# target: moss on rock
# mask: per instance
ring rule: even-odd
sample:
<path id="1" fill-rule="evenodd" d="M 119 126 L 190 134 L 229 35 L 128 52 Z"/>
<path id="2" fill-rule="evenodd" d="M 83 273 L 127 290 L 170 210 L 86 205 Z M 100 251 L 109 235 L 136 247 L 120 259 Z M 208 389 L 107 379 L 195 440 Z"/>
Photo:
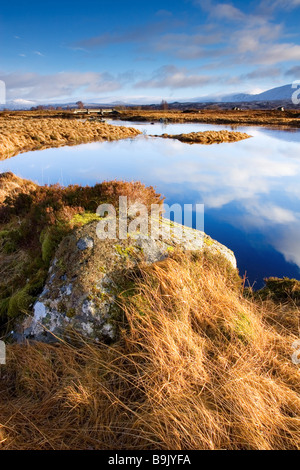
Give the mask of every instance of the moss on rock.
<path id="1" fill-rule="evenodd" d="M 23 337 L 29 337 L 44 341 L 49 341 L 53 339 L 53 334 L 57 337 L 69 334 L 72 329 L 81 335 L 86 336 L 97 341 L 111 341 L 116 339 L 120 322 L 124 327 L 124 313 L 120 307 L 118 299 L 120 295 L 123 298 L 134 292 L 134 277 L 129 273 L 134 273 L 138 266 L 156 263 L 176 254 L 177 250 L 181 251 L 192 251 L 197 260 L 197 254 L 205 249 L 210 256 L 218 258 L 220 269 L 232 270 L 238 278 L 235 258 L 230 250 L 211 239 L 202 232 L 186 228 L 185 238 L 181 238 L 183 227 L 162 218 L 162 225 L 166 230 L 171 225 L 173 232 L 173 236 L 163 240 L 150 236 L 146 237 L 134 232 L 124 239 L 98 239 L 97 234 L 97 221 L 90 222 L 74 230 L 64 237 L 55 253 L 55 257 L 50 267 L 46 284 L 34 307 L 34 315 L 31 322 L 26 321 L 21 328 Z M 88 244 L 78 243 L 88 239 Z M 202 243 L 207 239 L 209 243 Z M 223 265 L 221 269 L 221 258 Z"/>

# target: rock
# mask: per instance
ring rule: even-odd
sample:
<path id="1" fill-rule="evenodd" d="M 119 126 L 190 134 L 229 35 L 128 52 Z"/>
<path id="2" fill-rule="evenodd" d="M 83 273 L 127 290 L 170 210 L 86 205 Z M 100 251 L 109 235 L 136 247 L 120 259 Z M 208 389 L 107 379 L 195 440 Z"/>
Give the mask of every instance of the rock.
<path id="1" fill-rule="evenodd" d="M 62 240 L 55 254 L 55 258 L 50 267 L 47 281 L 42 292 L 34 306 L 33 316 L 22 323 L 18 339 L 30 338 L 46 342 L 55 341 L 59 337 L 67 337 L 71 330 L 93 340 L 111 342 L 117 337 L 116 321 L 120 311 L 115 301 L 124 280 L 124 271 L 134 267 L 138 262 L 154 263 L 168 257 L 175 247 L 179 247 L 183 250 L 201 250 L 205 248 L 211 252 L 223 254 L 232 265 L 236 269 L 236 261 L 234 255 L 228 248 L 213 240 L 202 232 L 163 219 L 160 240 L 155 232 L 150 236 L 142 236 L 138 233 L 131 233 L 126 240 L 108 239 L 99 239 L 96 234 L 97 221 L 92 222 L 74 231 Z"/>
<path id="2" fill-rule="evenodd" d="M 78 239 L 77 246 L 79 250 L 85 250 L 89 248 L 93 248 L 94 244 L 94 239 L 89 236 L 86 237 Z"/>

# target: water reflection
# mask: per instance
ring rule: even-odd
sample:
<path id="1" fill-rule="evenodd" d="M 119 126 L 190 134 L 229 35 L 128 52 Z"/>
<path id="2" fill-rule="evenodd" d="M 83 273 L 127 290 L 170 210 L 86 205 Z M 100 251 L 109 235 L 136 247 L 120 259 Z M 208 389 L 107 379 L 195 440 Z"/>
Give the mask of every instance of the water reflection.
<path id="1" fill-rule="evenodd" d="M 251 139 L 235 143 L 206 146 L 185 144 L 178 141 L 147 137 L 151 134 L 191 132 L 201 130 L 216 129 L 216 125 L 186 124 L 171 124 L 166 127 L 159 123 L 153 125 L 142 123 L 125 123 L 140 129 L 145 134 L 134 140 L 91 144 L 32 152 L 14 157 L 0 163 L 0 172 L 9 170 L 22 177 L 32 179 L 42 184 L 58 182 L 65 185 L 73 183 L 88 184 L 113 179 L 140 180 L 149 185 L 153 185 L 166 196 L 168 203 L 205 203 L 206 232 L 235 251 L 241 273 L 246 270 L 252 284 L 255 280 L 260 286 L 265 275 L 287 276 L 300 278 L 300 246 L 299 241 L 300 219 L 300 187 L 299 183 L 300 171 L 300 131 L 292 132 L 248 127 L 236 128 L 252 135 Z M 229 126 L 219 126 L 224 129 Z"/>

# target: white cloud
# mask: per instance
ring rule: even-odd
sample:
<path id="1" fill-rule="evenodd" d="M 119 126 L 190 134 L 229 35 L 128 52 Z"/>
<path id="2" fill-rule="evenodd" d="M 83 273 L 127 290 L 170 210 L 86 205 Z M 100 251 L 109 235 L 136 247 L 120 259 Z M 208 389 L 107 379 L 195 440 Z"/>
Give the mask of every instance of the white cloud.
<path id="1" fill-rule="evenodd" d="M 264 47 L 265 43 L 272 43 L 272 41 L 279 39 L 282 32 L 282 25 L 264 24 L 265 25 L 252 26 L 238 30 L 233 33 L 231 38 L 231 42 L 236 45 L 237 51 L 242 54 L 250 52 L 255 53 L 260 52 Z"/>
<path id="2" fill-rule="evenodd" d="M 291 211 L 287 209 L 281 207 L 274 204 L 262 204 L 260 203 L 248 208 L 249 212 L 253 214 L 256 217 L 263 220 L 265 222 L 263 223 L 270 222 L 273 224 L 285 224 L 292 223 L 297 221 L 296 215 Z"/>
<path id="3" fill-rule="evenodd" d="M 282 9 L 291 10 L 295 8 L 300 7 L 300 0 L 262 0 L 260 4 L 260 8 L 264 9 L 268 9 L 271 11 L 277 9 Z"/>
<path id="4" fill-rule="evenodd" d="M 213 12 L 214 16 L 222 19 L 226 19 L 232 21 L 245 21 L 248 17 L 239 9 L 230 4 L 227 4 L 219 3 L 214 5 Z"/>
<path id="5" fill-rule="evenodd" d="M 8 99 L 17 99 L 21 98 L 26 99 L 41 100 L 69 98 L 75 95 L 82 96 L 84 95 L 105 93 L 117 90 L 121 88 L 121 82 L 108 73 L 82 72 L 65 72 L 49 75 L 43 75 L 35 73 L 19 73 L 14 73 L 1 75 L 5 81 L 7 88 L 7 93 Z"/>
<path id="6" fill-rule="evenodd" d="M 262 49 L 253 57 L 252 62 L 259 64 L 272 65 L 285 62 L 294 61 L 300 61 L 300 45 L 286 43 L 280 44 L 270 45 Z"/>
<path id="7" fill-rule="evenodd" d="M 241 75 L 240 79 L 253 80 L 255 80 L 263 78 L 272 78 L 280 76 L 281 72 L 281 69 L 277 67 L 260 67 L 246 74 Z M 255 93 L 254 91 L 250 92 L 254 94 L 262 92 L 263 90 L 259 88 L 255 88 Z"/>
<path id="8" fill-rule="evenodd" d="M 214 57 L 215 51 L 210 47 L 208 52 L 207 47 L 217 45 L 224 42 L 225 40 L 223 32 L 219 30 L 215 30 L 206 34 L 197 32 L 192 34 L 182 33 L 172 33 L 164 34 L 155 41 L 153 45 L 155 51 L 173 55 L 174 56 L 186 60 L 195 59 L 207 56 Z M 218 51 L 216 55 L 220 55 Z"/>
<path id="9" fill-rule="evenodd" d="M 246 14 L 243 10 L 238 8 L 231 3 L 223 3 L 212 0 L 194 0 L 193 3 L 199 6 L 208 13 L 210 18 L 214 20 L 222 31 L 224 39 L 227 35 L 227 40 L 220 41 L 215 51 L 215 57 L 221 56 L 233 65 L 244 64 L 252 64 L 270 66 L 286 62 L 300 60 L 300 45 L 295 43 L 286 41 L 286 27 L 282 22 L 274 20 L 274 10 L 278 9 L 291 10 L 300 6 L 300 0 L 262 0 L 256 8 L 254 6 L 251 13 Z M 204 48 L 198 51 L 199 57 L 205 57 L 210 48 Z M 237 27 L 228 27 L 230 22 L 242 25 Z M 191 44 L 195 44 L 192 40 Z"/>
<path id="10" fill-rule="evenodd" d="M 140 81 L 135 84 L 135 88 L 175 88 L 173 89 L 181 88 L 185 88 L 201 86 L 205 85 L 209 83 L 211 79 L 207 76 L 194 74 L 190 72 L 184 68 L 178 68 L 174 66 L 163 66 L 155 72 L 152 78 L 147 80 Z"/>

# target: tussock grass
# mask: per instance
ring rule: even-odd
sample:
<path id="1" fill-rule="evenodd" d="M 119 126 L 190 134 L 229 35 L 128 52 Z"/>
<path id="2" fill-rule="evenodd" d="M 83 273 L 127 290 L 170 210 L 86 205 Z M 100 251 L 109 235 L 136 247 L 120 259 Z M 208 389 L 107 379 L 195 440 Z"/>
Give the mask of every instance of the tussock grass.
<path id="1" fill-rule="evenodd" d="M 2 205 L 8 196 L 12 197 L 20 192 L 27 193 L 36 189 L 37 185 L 31 181 L 20 178 L 10 172 L 0 173 L 0 204 Z"/>
<path id="2" fill-rule="evenodd" d="M 178 140 L 185 143 L 194 144 L 194 143 L 210 145 L 215 143 L 234 142 L 246 139 L 252 137 L 245 133 L 223 130 L 221 131 L 211 131 L 197 132 L 193 132 L 186 134 L 179 134 L 173 135 L 167 134 L 163 134 L 160 136 L 156 135 L 155 137 L 170 138 Z"/>
<path id="3" fill-rule="evenodd" d="M 300 128 L 299 110 L 287 110 L 283 112 L 276 110 L 253 110 L 249 109 L 238 111 L 227 109 L 205 109 L 197 110 L 193 113 L 184 113 L 179 110 L 173 109 L 165 111 L 159 110 L 139 110 L 127 109 L 120 114 L 119 119 L 123 120 L 138 121 L 158 121 L 162 119 L 166 120 L 170 123 L 182 122 L 194 122 L 212 124 L 243 125 L 276 126 L 290 128 Z"/>
<path id="4" fill-rule="evenodd" d="M 79 348 L 64 343 L 56 346 L 43 344 L 13 345 L 8 346 L 8 364 L 1 367 L 0 396 L 1 445 L 3 449 L 265 449 L 300 449 L 300 401 L 299 368 L 291 362 L 291 345 L 299 333 L 292 324 L 292 330 L 281 324 L 282 306 L 268 301 L 247 300 L 242 296 L 241 283 L 234 272 L 222 258 L 191 254 L 183 256 L 175 252 L 172 258 L 150 266 L 139 266 L 124 279 L 124 292 L 118 297 L 125 319 L 119 341 L 113 346 L 84 343 Z M 291 305 L 295 318 L 299 318 L 299 311 Z"/>
<path id="5" fill-rule="evenodd" d="M 40 117 L 36 118 L 25 115 L 17 115 L 14 117 L 0 116 L 0 160 L 13 156 L 19 153 L 34 150 L 39 150 L 51 147 L 58 147 L 68 145 L 76 145 L 96 141 L 108 141 L 134 137 L 141 133 L 137 129 L 120 126 L 113 126 L 105 123 L 101 123 L 71 119 Z"/>
<path id="6" fill-rule="evenodd" d="M 48 271 L 51 260 L 61 240 L 75 228 L 96 219 L 96 208 L 102 203 L 110 203 L 117 207 L 119 200 L 119 196 L 127 196 L 130 203 L 137 201 L 144 203 L 150 210 L 151 204 L 162 204 L 164 198 L 151 187 L 147 187 L 139 182 L 112 181 L 103 182 L 92 187 L 75 185 L 64 187 L 59 185 L 45 186 L 39 186 L 30 181 L 19 179 L 12 172 L 0 174 L 0 333 L 10 331 L 16 318 L 31 311 L 35 299 L 42 290 Z"/>

